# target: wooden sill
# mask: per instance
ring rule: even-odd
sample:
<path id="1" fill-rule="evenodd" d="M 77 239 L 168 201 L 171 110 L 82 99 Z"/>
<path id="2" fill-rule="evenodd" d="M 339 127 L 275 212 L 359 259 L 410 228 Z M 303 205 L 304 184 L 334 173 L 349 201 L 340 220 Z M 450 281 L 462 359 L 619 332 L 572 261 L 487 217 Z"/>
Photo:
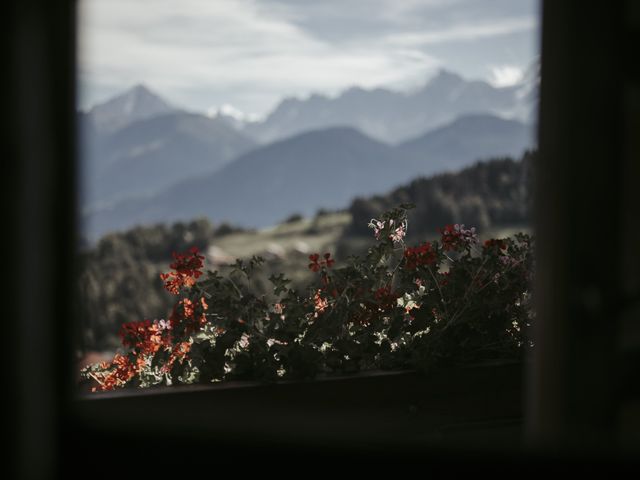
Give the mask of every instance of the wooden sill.
<path id="1" fill-rule="evenodd" d="M 120 429 L 160 433 L 168 431 L 220 436 L 229 440 L 260 439 L 267 441 L 316 443 L 336 445 L 365 445 L 445 443 L 514 448 L 520 444 L 522 411 L 522 363 L 495 363 L 438 370 L 426 375 L 408 371 L 377 371 L 305 381 L 268 384 L 253 382 L 231 382 L 209 385 L 184 386 L 83 395 L 74 402 L 74 413 L 80 422 L 93 430 L 115 433 Z"/>

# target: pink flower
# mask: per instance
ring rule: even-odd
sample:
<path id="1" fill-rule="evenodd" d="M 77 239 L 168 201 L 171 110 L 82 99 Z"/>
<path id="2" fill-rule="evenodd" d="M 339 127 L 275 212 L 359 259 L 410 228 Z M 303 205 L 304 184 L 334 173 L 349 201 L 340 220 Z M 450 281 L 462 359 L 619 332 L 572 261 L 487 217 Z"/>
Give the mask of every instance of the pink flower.
<path id="1" fill-rule="evenodd" d="M 463 248 L 467 248 L 479 243 L 479 239 L 475 227 L 469 229 L 465 229 L 463 224 L 450 225 L 445 226 L 443 229 L 439 229 L 441 234 L 441 239 L 443 247 L 446 251 L 457 250 Z"/>
<path id="2" fill-rule="evenodd" d="M 376 219 L 371 219 L 370 224 L 369 222 L 368 227 L 373 229 L 376 240 L 379 240 L 380 236 L 380 232 L 385 228 L 385 223 L 383 220 L 382 222 Z"/>
<path id="3" fill-rule="evenodd" d="M 406 226 L 404 223 L 399 227 L 397 228 L 391 233 L 390 238 L 394 243 L 401 243 L 403 239 L 406 235 Z"/>

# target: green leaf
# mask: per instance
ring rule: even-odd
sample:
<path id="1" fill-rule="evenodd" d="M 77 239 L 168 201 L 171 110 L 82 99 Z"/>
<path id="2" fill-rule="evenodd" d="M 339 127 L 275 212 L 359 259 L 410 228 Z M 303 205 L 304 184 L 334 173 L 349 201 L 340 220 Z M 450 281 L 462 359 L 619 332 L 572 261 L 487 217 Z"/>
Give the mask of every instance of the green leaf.
<path id="1" fill-rule="evenodd" d="M 292 282 L 284 276 L 285 275 L 281 273 L 277 276 L 273 274 L 269 277 L 269 281 L 274 285 L 274 294 L 278 295 L 282 293 L 287 293 L 287 285 Z"/>

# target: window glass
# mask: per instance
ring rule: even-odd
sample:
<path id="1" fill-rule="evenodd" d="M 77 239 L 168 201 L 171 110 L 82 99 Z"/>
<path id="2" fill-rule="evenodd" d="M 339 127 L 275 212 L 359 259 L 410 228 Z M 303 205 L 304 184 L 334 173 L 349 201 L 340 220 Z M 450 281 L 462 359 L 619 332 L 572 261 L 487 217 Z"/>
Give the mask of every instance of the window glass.
<path id="1" fill-rule="evenodd" d="M 81 182 L 79 191 L 81 231 L 80 320 L 77 330 L 78 367 L 107 363 L 115 385 L 148 360 L 145 379 L 132 379 L 142 386 L 193 381 L 350 372 L 368 368 L 403 367 L 401 351 L 443 323 L 463 320 L 473 308 L 458 305 L 458 314 L 445 311 L 442 289 L 461 281 L 457 297 L 494 291 L 483 312 L 495 312 L 519 347 L 526 347 L 525 325 L 527 293 L 513 274 L 528 260 L 516 233 L 530 234 L 530 165 L 535 161 L 538 78 L 538 1 L 371 0 L 304 2 L 290 0 L 208 1 L 80 0 L 78 22 L 78 112 Z M 297 334 L 335 311 L 343 312 L 341 327 L 349 331 L 339 343 L 330 332 L 322 332 L 299 353 L 306 360 L 295 363 L 290 348 Z M 387 240 L 386 272 L 370 283 L 343 278 L 354 254 L 370 266 L 369 248 Z M 519 291 L 517 299 L 502 297 L 473 275 L 457 280 L 457 271 L 478 271 L 494 260 L 491 281 Z M 221 342 L 227 337 L 229 355 L 208 371 L 194 344 Z M 215 270 L 226 279 L 197 296 L 172 295 L 171 288 L 189 289 L 191 280 L 206 281 L 208 273 L 196 277 L 195 271 Z M 251 332 L 282 322 L 258 348 Z M 87 388 L 105 385 L 104 371 L 85 372 Z M 269 359 L 269 374 L 260 373 L 250 359 L 260 354 Z M 358 334 L 383 350 L 370 355 L 353 346 L 363 344 Z M 478 263 L 455 269 L 454 262 L 468 251 Z M 408 203 L 416 207 L 385 217 L 384 212 Z M 294 290 L 300 301 L 287 304 L 283 298 Z M 487 338 L 470 333 L 481 351 Z M 412 291 L 405 285 L 412 271 L 416 272 Z M 486 242 L 509 237 L 514 245 Z M 147 353 L 131 357 L 131 349 L 142 348 Z M 171 370 L 193 360 L 192 369 Z M 308 323 L 290 328 L 293 317 Z M 159 366 L 150 357 L 164 351 Z M 441 295 L 432 306 L 428 292 Z"/>

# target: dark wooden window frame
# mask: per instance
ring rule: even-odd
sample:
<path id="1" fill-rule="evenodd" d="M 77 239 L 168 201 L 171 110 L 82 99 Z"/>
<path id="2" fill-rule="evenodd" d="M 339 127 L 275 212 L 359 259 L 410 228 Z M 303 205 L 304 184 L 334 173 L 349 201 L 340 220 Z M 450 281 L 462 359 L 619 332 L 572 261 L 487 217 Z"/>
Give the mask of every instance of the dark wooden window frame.
<path id="1" fill-rule="evenodd" d="M 539 139 L 540 159 L 536 171 L 536 227 L 538 246 L 536 294 L 538 317 L 535 354 L 523 378 L 517 365 L 483 366 L 434 373 L 426 379 L 409 372 L 270 386 L 244 384 L 105 397 L 77 402 L 72 383 L 72 320 L 74 316 L 75 189 L 75 5 L 74 1 L 14 0 L 8 2 L 4 46 L 8 84 L 3 136 L 6 149 L 4 203 L 8 210 L 5 278 L 10 280 L 6 300 L 6 385 L 12 386 L 5 421 L 14 440 L 10 464 L 26 479 L 63 475 L 83 465 L 99 476 L 105 457 L 116 459 L 109 468 L 163 471 L 163 464 L 144 460 L 187 449 L 194 463 L 207 462 L 213 454 L 236 460 L 251 458 L 274 462 L 272 455 L 295 452 L 303 459 L 322 453 L 326 458 L 428 460 L 430 465 L 453 469 L 461 458 L 474 467 L 499 461 L 518 469 L 532 460 L 632 462 L 627 443 L 621 442 L 620 406 L 638 403 L 638 392 L 626 387 L 637 377 L 637 347 L 619 353 L 621 318 L 638 319 L 638 266 L 633 246 L 639 235 L 628 210 L 637 213 L 638 145 L 633 127 L 638 125 L 638 70 L 632 46 L 639 37 L 639 14 L 632 2 L 544 1 L 542 13 L 542 74 Z M 594 221 L 607 222 L 610 262 L 584 262 L 602 247 L 602 239 L 591 235 Z M 500 441 L 520 435 L 522 420 L 525 424 L 523 444 L 506 446 Z"/>

